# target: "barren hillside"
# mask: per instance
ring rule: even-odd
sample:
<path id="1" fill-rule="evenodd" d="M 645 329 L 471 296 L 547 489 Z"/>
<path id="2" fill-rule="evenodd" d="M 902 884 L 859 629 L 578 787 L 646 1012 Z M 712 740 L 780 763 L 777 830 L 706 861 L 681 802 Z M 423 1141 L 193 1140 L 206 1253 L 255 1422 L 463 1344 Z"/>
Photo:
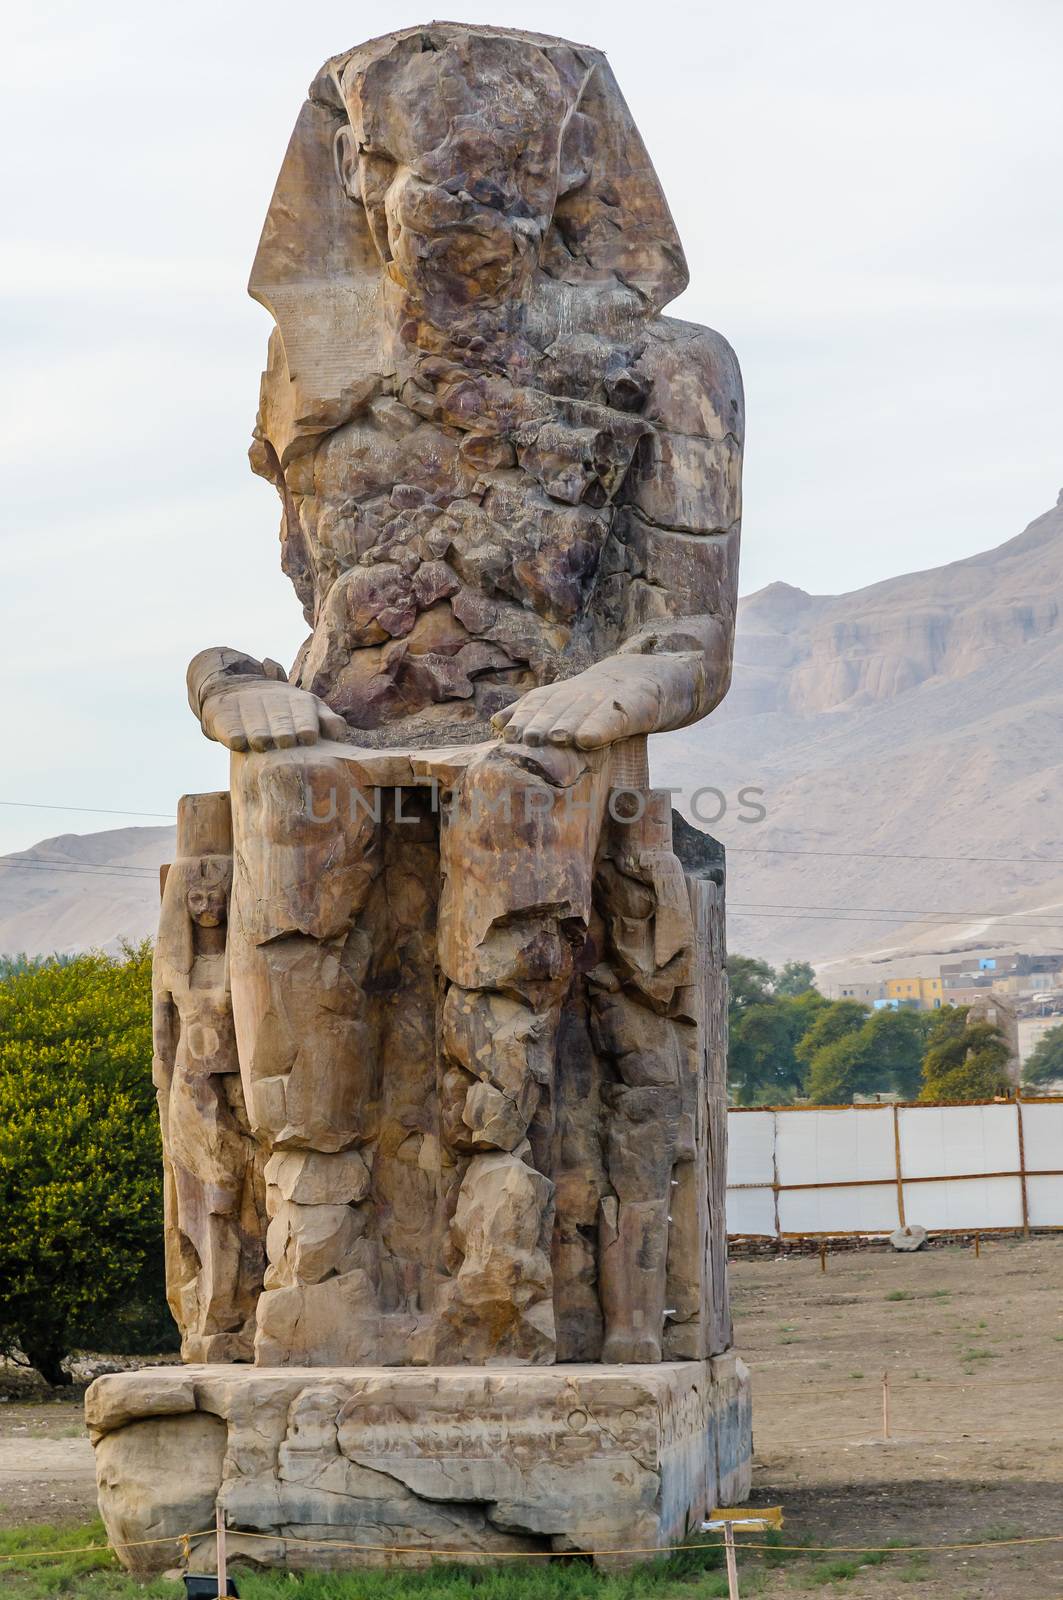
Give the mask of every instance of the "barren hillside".
<path id="1" fill-rule="evenodd" d="M 848 595 L 821 598 L 775 583 L 741 604 L 734 689 L 721 713 L 691 733 L 658 740 L 655 773 L 688 792 L 710 783 L 733 799 L 746 783 L 763 787 L 767 819 L 758 825 L 738 822 L 735 804 L 715 829 L 730 848 L 731 947 L 778 959 L 796 955 L 822 960 L 893 950 L 930 953 L 996 937 L 1005 948 L 1063 949 L 1063 497 L 1058 505 L 1000 548 L 941 568 L 900 577 Z"/>

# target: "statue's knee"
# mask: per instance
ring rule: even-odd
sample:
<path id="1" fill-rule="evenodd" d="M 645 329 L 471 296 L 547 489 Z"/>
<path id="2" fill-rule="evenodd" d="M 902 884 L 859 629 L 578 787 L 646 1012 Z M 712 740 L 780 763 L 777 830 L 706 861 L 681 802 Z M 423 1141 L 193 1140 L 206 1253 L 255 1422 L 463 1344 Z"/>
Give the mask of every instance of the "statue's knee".
<path id="1" fill-rule="evenodd" d="M 234 757 L 232 774 L 234 823 L 238 844 L 251 834 L 274 843 L 314 846 L 315 841 L 325 835 L 360 833 L 378 820 L 376 792 L 359 784 L 348 762 L 312 747 L 299 747 Z"/>

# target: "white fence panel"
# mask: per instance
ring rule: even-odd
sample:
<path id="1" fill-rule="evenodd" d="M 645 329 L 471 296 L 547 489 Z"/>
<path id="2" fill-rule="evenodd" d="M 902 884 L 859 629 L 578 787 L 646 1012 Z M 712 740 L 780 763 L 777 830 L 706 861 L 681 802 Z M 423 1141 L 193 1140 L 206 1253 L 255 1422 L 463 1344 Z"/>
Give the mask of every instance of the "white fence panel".
<path id="1" fill-rule="evenodd" d="M 985 1178 L 970 1180 L 946 1180 L 904 1185 L 905 1216 L 907 1223 L 919 1224 L 931 1231 L 978 1231 L 998 1228 L 1013 1229 L 1023 1227 L 1021 1179 L 1016 1176 Z"/>
<path id="2" fill-rule="evenodd" d="M 879 1233 L 893 1231 L 899 1224 L 897 1188 L 895 1182 L 883 1185 L 817 1188 L 781 1191 L 779 1197 L 780 1232 L 784 1234 L 806 1234 Z"/>
<path id="3" fill-rule="evenodd" d="M 1028 1173 L 1044 1172 L 1063 1173 L 1063 1103 L 1032 1104 L 1024 1101 L 1021 1105 L 1025 1168 Z"/>
<path id="4" fill-rule="evenodd" d="M 1063 1218 L 1063 1175 L 1027 1177 L 1029 1223 L 1030 1227 L 1059 1227 Z"/>
<path id="5" fill-rule="evenodd" d="M 776 1237 L 779 1231 L 776 1222 L 774 1193 L 771 1187 L 734 1188 L 728 1191 L 726 1204 L 728 1233 L 744 1237 Z"/>
<path id="6" fill-rule="evenodd" d="M 1063 1227 L 1063 1102 L 1047 1100 L 949 1106 L 871 1106 L 855 1108 L 780 1108 L 729 1112 L 728 1231 L 733 1236 L 880 1234 L 892 1231 L 903 1220 L 934 1232 Z"/>
<path id="7" fill-rule="evenodd" d="M 1016 1106 L 1012 1104 L 904 1107 L 899 1110 L 901 1169 L 903 1177 L 926 1177 L 965 1176 L 1018 1171 L 1020 1165 Z"/>
<path id="8" fill-rule="evenodd" d="M 738 1117 L 728 1116 L 728 1185 L 773 1184 L 775 1176 L 775 1111 L 751 1111 Z"/>
<path id="9" fill-rule="evenodd" d="M 807 1112 L 781 1110 L 776 1113 L 778 1180 L 781 1185 L 841 1183 L 877 1179 L 895 1181 L 896 1173 L 892 1106 L 867 1109 L 823 1109 L 810 1116 Z"/>

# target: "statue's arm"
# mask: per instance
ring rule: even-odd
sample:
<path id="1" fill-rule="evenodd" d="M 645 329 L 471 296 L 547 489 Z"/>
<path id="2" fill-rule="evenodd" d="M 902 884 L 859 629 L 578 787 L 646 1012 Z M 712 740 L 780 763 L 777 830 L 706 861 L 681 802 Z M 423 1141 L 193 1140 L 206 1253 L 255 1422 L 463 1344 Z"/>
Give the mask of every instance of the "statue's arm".
<path id="1" fill-rule="evenodd" d="M 187 668 L 188 701 L 206 736 L 233 750 L 263 750 L 313 744 L 320 738 L 343 740 L 347 734 L 347 724 L 318 697 L 289 683 L 282 667 L 268 659 L 261 661 L 228 647 L 212 647 L 198 653 Z"/>
<path id="2" fill-rule="evenodd" d="M 590 749 L 628 737 L 685 727 L 708 714 L 726 694 L 730 681 L 737 593 L 743 423 L 742 388 L 737 362 L 727 342 L 711 331 L 670 322 L 667 338 L 652 346 L 646 361 L 651 387 L 646 415 L 654 427 L 644 440 L 617 513 L 617 532 L 625 548 L 627 586 L 622 643 L 617 652 L 571 679 L 534 690 L 495 717 L 495 725 L 507 742 L 571 744 Z"/>

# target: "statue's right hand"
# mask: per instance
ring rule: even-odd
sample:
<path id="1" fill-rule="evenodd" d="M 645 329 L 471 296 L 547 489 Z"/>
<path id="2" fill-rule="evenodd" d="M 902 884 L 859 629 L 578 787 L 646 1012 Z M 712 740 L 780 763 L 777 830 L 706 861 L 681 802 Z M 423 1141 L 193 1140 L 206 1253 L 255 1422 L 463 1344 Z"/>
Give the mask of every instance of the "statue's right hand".
<path id="1" fill-rule="evenodd" d="M 201 724 L 205 734 L 233 751 L 266 751 L 316 743 L 320 738 L 345 740 L 348 732 L 346 721 L 316 696 L 289 683 L 266 679 L 244 680 L 230 684 L 220 684 L 208 693 L 202 707 Z"/>

